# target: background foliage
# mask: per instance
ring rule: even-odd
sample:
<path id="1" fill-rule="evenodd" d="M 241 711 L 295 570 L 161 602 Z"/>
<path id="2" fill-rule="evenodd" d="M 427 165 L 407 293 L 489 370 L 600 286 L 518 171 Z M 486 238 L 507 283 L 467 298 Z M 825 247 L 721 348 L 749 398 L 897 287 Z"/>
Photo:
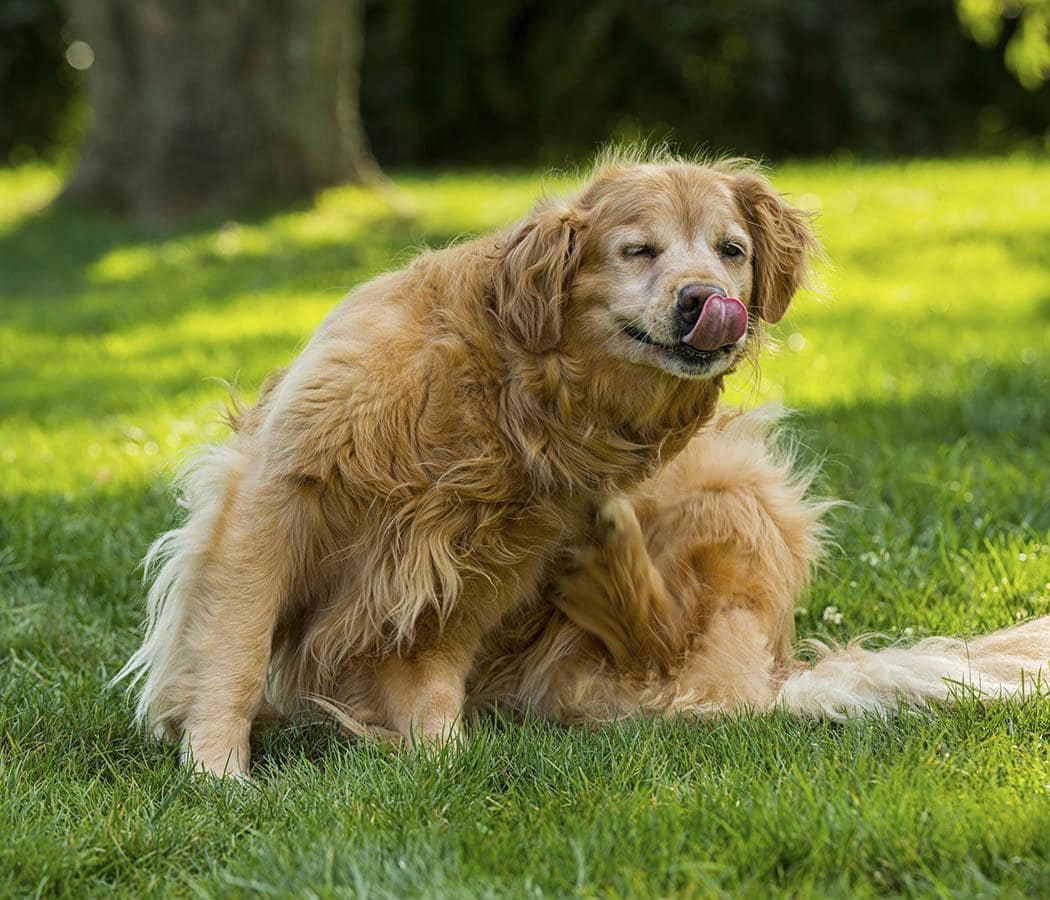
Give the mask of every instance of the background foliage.
<path id="1" fill-rule="evenodd" d="M 68 127 L 73 114 L 78 88 L 77 72 L 65 62 L 66 41 L 63 32 L 65 16 L 56 0 L 4 0 L 0 5 L 0 162 L 18 162 L 39 154 L 52 155 L 72 139 Z"/>
<path id="2" fill-rule="evenodd" d="M 1001 46 L 1011 38 L 1017 22 L 1008 21 L 984 48 L 969 39 L 946 0 L 807 0 L 584 2 L 553 4 L 523 0 L 479 6 L 464 0 L 435 4 L 398 0 L 370 6 L 362 100 L 370 136 L 381 161 L 415 162 L 550 161 L 587 154 L 606 137 L 673 136 L 687 148 L 697 144 L 754 155 L 793 156 L 852 151 L 874 156 L 1000 149 L 1024 138 L 1042 137 L 1050 120 L 1050 92 L 1026 91 L 1003 66 Z"/>
<path id="3" fill-rule="evenodd" d="M 1033 89 L 1043 84 L 1050 75 L 1050 0 L 955 0 L 960 19 L 976 41 L 988 46 L 999 42 L 1003 33 L 1003 19 L 1016 21 L 1005 47 L 1005 59 L 1007 66 L 1022 84 Z"/>
<path id="4" fill-rule="evenodd" d="M 1045 0 L 1024 0 L 1024 16 L 1007 1 L 960 0 L 959 11 L 947 0 L 749 0 L 631 0 L 572 0 L 558 4 L 521 0 L 482 4 L 469 1 L 369 0 L 367 14 L 362 103 L 369 136 L 381 162 L 400 165 L 557 162 L 586 155 L 608 137 L 671 136 L 684 145 L 773 157 L 820 155 L 847 151 L 872 156 L 997 151 L 1023 143 L 1043 146 L 1050 121 L 1050 90 L 1029 90 L 1040 85 L 1039 37 Z M 54 153 L 71 139 L 70 110 L 76 111 L 79 79 L 63 57 L 70 35 L 62 35 L 58 0 L 6 0 L 0 9 L 0 159 Z"/>

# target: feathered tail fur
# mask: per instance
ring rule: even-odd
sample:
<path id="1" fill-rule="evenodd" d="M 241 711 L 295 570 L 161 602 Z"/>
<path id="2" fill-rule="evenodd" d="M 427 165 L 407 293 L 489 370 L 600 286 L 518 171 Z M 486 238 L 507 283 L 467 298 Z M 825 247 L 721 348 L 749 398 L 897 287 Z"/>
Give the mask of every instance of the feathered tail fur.
<path id="1" fill-rule="evenodd" d="M 969 640 L 933 636 L 910 646 L 893 646 L 877 650 L 867 649 L 857 642 L 839 648 L 814 641 L 807 642 L 820 656 L 812 665 L 789 674 L 779 692 L 776 704 L 796 714 L 838 720 L 861 714 L 892 715 L 903 707 L 950 701 L 956 697 L 974 697 L 985 700 L 1021 699 L 1030 695 L 1050 693 L 1050 615 Z"/>

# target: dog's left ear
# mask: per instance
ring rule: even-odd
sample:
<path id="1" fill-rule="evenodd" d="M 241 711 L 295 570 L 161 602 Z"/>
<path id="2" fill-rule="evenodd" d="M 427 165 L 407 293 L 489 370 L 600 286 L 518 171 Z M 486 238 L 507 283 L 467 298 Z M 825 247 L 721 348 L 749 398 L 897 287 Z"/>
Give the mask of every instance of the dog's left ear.
<path id="1" fill-rule="evenodd" d="M 793 296 L 805 282 L 812 256 L 819 252 L 819 242 L 811 226 L 809 214 L 788 204 L 761 176 L 752 172 L 736 173 L 734 188 L 754 244 L 752 305 L 763 319 L 774 324 L 783 317 Z"/>
<path id="2" fill-rule="evenodd" d="M 493 287 L 495 315 L 502 326 L 512 332 L 528 350 L 538 353 L 552 349 L 560 342 L 562 318 L 571 285 L 579 264 L 580 250 L 577 233 L 581 223 L 578 215 L 566 206 L 549 206 L 540 209 L 511 229 L 497 249 L 497 266 Z"/>

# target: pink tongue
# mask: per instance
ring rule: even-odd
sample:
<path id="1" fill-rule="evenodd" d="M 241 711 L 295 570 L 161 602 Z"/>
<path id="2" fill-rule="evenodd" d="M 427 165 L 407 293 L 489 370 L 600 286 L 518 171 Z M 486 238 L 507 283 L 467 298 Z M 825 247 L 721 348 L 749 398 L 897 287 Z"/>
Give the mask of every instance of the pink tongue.
<path id="1" fill-rule="evenodd" d="M 746 332 L 748 317 L 746 309 L 738 299 L 724 297 L 716 294 L 709 297 L 704 304 L 699 318 L 692 330 L 682 338 L 683 343 L 700 350 L 710 351 L 736 343 Z"/>

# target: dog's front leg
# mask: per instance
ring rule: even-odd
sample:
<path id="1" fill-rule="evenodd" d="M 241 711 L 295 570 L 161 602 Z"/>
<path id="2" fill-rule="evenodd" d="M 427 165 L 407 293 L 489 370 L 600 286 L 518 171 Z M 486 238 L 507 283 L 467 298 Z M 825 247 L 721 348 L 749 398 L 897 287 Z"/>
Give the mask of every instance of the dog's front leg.
<path id="1" fill-rule="evenodd" d="M 272 638 L 287 582 L 286 564 L 282 554 L 273 551 L 274 541 L 259 538 L 256 531 L 259 526 L 246 517 L 220 537 L 217 546 L 200 575 L 197 611 L 183 654 L 193 664 L 185 679 L 190 696 L 184 725 L 181 758 L 199 771 L 218 776 L 247 777 L 249 767 L 251 726 L 263 700 L 271 651 Z"/>
<path id="2" fill-rule="evenodd" d="M 460 619 L 443 625 L 419 628 L 411 647 L 403 652 L 392 652 L 378 664 L 377 673 L 387 726 L 401 734 L 415 744 L 428 743 L 441 745 L 460 742 L 462 735 L 462 715 L 466 680 L 479 647 L 480 631 L 474 623 Z"/>

